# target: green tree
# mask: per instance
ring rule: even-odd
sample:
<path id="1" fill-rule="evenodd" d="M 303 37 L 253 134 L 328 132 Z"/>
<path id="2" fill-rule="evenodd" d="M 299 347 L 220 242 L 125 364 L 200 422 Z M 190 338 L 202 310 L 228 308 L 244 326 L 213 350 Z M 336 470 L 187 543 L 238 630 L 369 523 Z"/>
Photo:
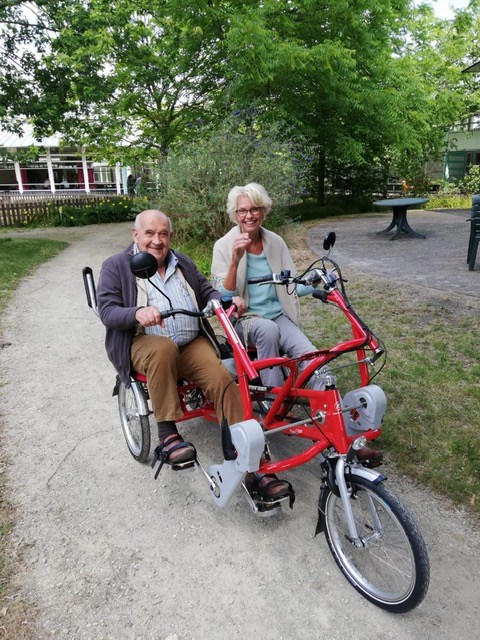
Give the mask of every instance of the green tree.
<path id="1" fill-rule="evenodd" d="M 351 1 L 337 0 L 321 6 L 310 0 L 301 0 L 291 3 L 268 0 L 259 7 L 253 3 L 244 4 L 244 15 L 237 15 L 228 36 L 230 51 L 238 54 L 231 57 L 231 91 L 236 101 L 246 101 L 261 95 L 267 108 L 267 114 L 280 112 L 287 121 L 294 124 L 317 144 L 318 198 L 322 201 L 325 177 L 334 180 L 335 169 L 341 174 L 342 168 L 370 166 L 381 153 L 390 134 L 397 96 L 388 87 L 392 72 L 391 61 L 395 43 L 401 37 L 401 27 L 407 14 L 408 2 L 404 0 Z"/>
<path id="2" fill-rule="evenodd" d="M 109 0 L 42 0 L 36 4 L 39 21 L 48 25 L 50 38 L 48 50 L 42 47 L 41 56 L 34 60 L 34 95 L 24 92 L 23 99 L 15 103 L 17 109 L 34 122 L 38 136 L 60 130 L 67 140 L 80 144 L 92 143 L 113 155 L 121 145 L 123 158 L 129 149 L 141 148 L 147 153 L 166 153 L 171 143 L 180 136 L 188 134 L 187 124 L 202 119 L 207 122 L 210 116 L 209 106 L 222 89 L 222 67 L 224 63 L 222 48 L 222 14 L 230 3 L 222 2 L 195 2 L 191 6 L 179 0 L 127 0 L 114 4 Z M 42 32 L 30 25 L 31 44 L 36 44 Z M 7 29 L 10 44 L 14 42 L 16 29 Z M 24 64 L 24 77 L 28 78 L 29 66 Z"/>
<path id="3" fill-rule="evenodd" d="M 426 158 L 443 146 L 445 132 L 465 110 L 465 81 L 460 77 L 461 61 L 466 53 L 466 40 L 478 41 L 477 17 L 478 0 L 473 0 L 468 10 L 457 16 L 453 24 L 437 20 L 428 6 L 415 10 L 408 1 L 375 0 L 337 0 L 321 7 L 310 0 L 297 0 L 291 3 L 267 0 L 259 7 L 252 3 L 243 3 L 243 13 L 238 13 L 227 38 L 231 52 L 229 69 L 232 100 L 243 105 L 254 97 L 263 99 L 267 115 L 280 113 L 317 144 L 318 199 L 322 202 L 326 180 L 333 188 L 344 187 L 348 177 L 350 191 L 372 189 L 373 183 L 384 184 L 391 171 L 410 176 L 417 176 Z"/>
<path id="4" fill-rule="evenodd" d="M 205 107 L 222 82 L 218 69 L 222 61 L 217 22 L 179 0 L 137 0 L 120 2 L 112 13 L 112 2 L 105 0 L 88 0 L 88 10 L 83 8 L 83 2 L 65 2 L 54 18 L 60 32 L 52 46 L 52 54 L 44 64 L 56 74 L 61 63 L 69 80 L 67 98 L 71 111 L 67 122 L 69 135 L 76 135 L 80 130 L 87 140 L 99 140 L 103 146 L 115 147 L 128 141 L 131 146 L 141 147 L 147 151 L 166 153 L 172 141 L 185 133 L 187 124 L 200 118 L 208 119 L 208 111 Z"/>
<path id="5" fill-rule="evenodd" d="M 286 0 L 190 0 L 123 0 L 115 5 L 109 0 L 37 0 L 36 4 L 13 0 L 0 3 L 4 64 L 0 72 L 0 121 L 15 127 L 25 116 L 35 124 L 37 136 L 60 130 L 67 141 L 101 149 L 102 156 L 134 160 L 136 154 L 162 156 L 179 141 L 189 140 L 195 123 L 221 123 L 226 113 L 260 103 L 261 113 L 255 112 L 256 123 L 281 122 L 312 141 L 317 150 L 315 165 L 319 200 L 323 198 L 325 184 L 353 192 L 378 188 L 393 170 L 410 178 L 419 174 L 424 159 L 440 150 L 445 131 L 464 115 L 478 110 L 478 80 L 461 74 L 462 68 L 479 56 L 479 0 L 471 0 L 468 9 L 457 12 L 452 22 L 438 21 L 428 5 L 413 8 L 411 0 Z"/>
<path id="6" fill-rule="evenodd" d="M 401 118 L 398 127 L 399 134 L 391 146 L 391 152 L 394 163 L 411 182 L 422 176 L 424 162 L 430 158 L 438 156 L 445 146 L 445 134 L 455 125 L 464 123 L 479 109 L 478 81 L 462 73 L 475 51 L 479 52 L 479 0 L 472 0 L 468 8 L 457 12 L 453 21 L 438 20 L 434 15 L 433 9 L 426 5 L 418 7 L 414 16 L 408 23 L 409 36 L 399 47 L 394 61 L 398 83 L 394 88 L 401 100 Z"/>
<path id="7" fill-rule="evenodd" d="M 25 119 L 31 112 L 31 107 L 38 96 L 37 86 L 39 62 L 41 56 L 47 49 L 50 37 L 50 32 L 48 27 L 42 19 L 37 7 L 34 3 L 30 4 L 17 0 L 1 0 L 0 5 L 0 51 L 2 62 L 0 69 L 0 121 L 2 125 L 12 131 L 20 131 Z"/>

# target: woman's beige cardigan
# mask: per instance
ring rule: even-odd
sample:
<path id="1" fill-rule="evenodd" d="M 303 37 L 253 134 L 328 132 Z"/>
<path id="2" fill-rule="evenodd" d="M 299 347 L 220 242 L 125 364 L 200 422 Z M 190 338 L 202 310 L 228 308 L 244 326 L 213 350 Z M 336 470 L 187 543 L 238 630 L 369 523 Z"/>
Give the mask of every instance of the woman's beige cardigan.
<path id="1" fill-rule="evenodd" d="M 297 274 L 291 255 L 285 242 L 280 236 L 260 226 L 263 250 L 273 273 L 279 273 L 283 270 L 290 270 L 292 276 Z M 241 232 L 238 224 L 214 244 L 211 272 L 211 284 L 217 289 L 222 285 L 231 263 L 233 243 L 235 239 Z M 277 295 L 285 315 L 298 326 L 300 321 L 298 297 L 296 293 L 289 295 L 285 285 L 275 285 Z M 237 287 L 235 294 L 245 299 L 248 308 L 248 289 L 246 280 L 247 262 L 246 252 L 238 264 L 237 279 Z"/>

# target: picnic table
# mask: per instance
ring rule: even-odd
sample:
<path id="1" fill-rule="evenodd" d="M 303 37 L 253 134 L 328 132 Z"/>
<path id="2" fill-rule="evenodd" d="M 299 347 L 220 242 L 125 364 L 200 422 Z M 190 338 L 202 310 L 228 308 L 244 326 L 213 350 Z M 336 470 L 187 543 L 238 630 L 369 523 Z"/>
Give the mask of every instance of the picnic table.
<path id="1" fill-rule="evenodd" d="M 428 198 L 393 198 L 391 199 L 379 200 L 372 203 L 376 206 L 383 207 L 391 207 L 393 211 L 393 217 L 391 222 L 387 228 L 376 233 L 380 234 L 384 234 L 389 232 L 396 227 L 396 229 L 390 240 L 394 240 L 402 233 L 404 233 L 418 238 L 425 239 L 426 236 L 415 231 L 411 228 L 407 220 L 407 209 L 417 205 L 428 203 Z"/>

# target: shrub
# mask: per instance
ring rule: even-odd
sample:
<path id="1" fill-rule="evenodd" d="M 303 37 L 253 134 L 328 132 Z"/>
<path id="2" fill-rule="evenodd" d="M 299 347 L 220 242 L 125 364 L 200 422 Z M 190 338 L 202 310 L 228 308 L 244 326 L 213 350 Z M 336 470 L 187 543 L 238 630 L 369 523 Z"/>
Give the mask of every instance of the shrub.
<path id="1" fill-rule="evenodd" d="M 301 140 L 295 138 L 279 124 L 266 125 L 259 129 L 239 113 L 226 120 L 218 130 L 214 131 L 200 126 L 193 142 L 171 151 L 159 167 L 160 177 L 160 189 L 158 195 L 151 196 L 149 206 L 163 210 L 171 217 L 178 242 L 203 242 L 206 238 L 217 239 L 232 227 L 226 211 L 226 201 L 229 190 L 234 186 L 254 182 L 263 183 L 273 201 L 273 207 L 268 219 L 270 229 L 285 221 L 290 206 L 300 201 L 310 178 L 312 155 L 308 145 Z"/>
<path id="2" fill-rule="evenodd" d="M 326 198 L 325 204 L 321 205 L 316 202 L 313 198 L 304 198 L 301 203 L 296 204 L 290 208 L 290 217 L 296 221 L 301 221 L 316 220 L 339 215 L 366 213 L 372 211 L 373 198 L 371 196 L 335 195 L 331 195 Z"/>
<path id="3" fill-rule="evenodd" d="M 462 183 L 463 185 L 463 192 L 466 194 L 471 195 L 480 193 L 480 165 L 470 165 L 466 175 Z"/>
<path id="4" fill-rule="evenodd" d="M 434 195 L 430 196 L 429 203 L 422 208 L 431 209 L 469 209 L 472 205 L 472 201 L 470 196 L 454 195 Z"/>
<path id="5" fill-rule="evenodd" d="M 77 226 L 133 220 L 136 214 L 140 210 L 135 200 L 130 197 L 124 196 L 116 197 L 105 197 L 80 207 L 71 205 L 63 205 L 56 208 L 52 211 L 52 215 L 50 221 L 50 226 Z"/>

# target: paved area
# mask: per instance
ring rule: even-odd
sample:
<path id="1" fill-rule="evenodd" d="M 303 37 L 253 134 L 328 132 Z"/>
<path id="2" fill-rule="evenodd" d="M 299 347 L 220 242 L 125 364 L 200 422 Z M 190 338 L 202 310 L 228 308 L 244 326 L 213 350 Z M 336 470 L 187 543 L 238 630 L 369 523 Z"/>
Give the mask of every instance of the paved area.
<path id="1" fill-rule="evenodd" d="M 388 226 L 392 218 L 392 212 L 373 213 L 360 216 L 346 216 L 328 219 L 310 230 L 307 239 L 310 249 L 319 255 L 324 255 L 322 244 L 326 230 L 333 229 L 338 234 L 332 256 L 342 267 L 344 274 L 348 278 L 346 268 L 353 268 L 358 271 L 391 278 L 397 282 L 404 280 L 406 288 L 418 285 L 432 289 L 448 290 L 475 297 L 480 297 L 480 250 L 478 254 L 474 271 L 469 271 L 466 263 L 470 226 L 466 220 L 470 215 L 470 210 L 413 210 L 408 212 L 408 222 L 414 230 L 427 236 L 424 240 L 403 234 L 395 240 L 390 240 L 391 234 L 377 234 Z"/>

